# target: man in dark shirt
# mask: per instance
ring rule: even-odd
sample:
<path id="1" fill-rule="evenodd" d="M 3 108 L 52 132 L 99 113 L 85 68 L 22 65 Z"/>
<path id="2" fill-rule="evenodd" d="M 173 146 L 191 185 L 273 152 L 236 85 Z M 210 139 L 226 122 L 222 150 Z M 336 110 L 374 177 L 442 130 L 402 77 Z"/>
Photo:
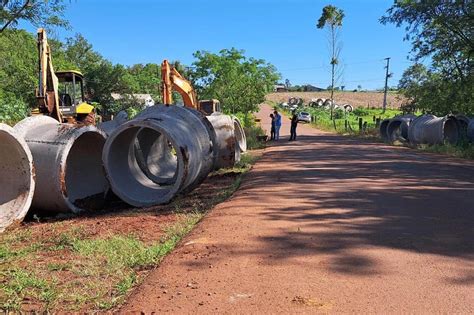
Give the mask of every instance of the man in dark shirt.
<path id="1" fill-rule="evenodd" d="M 296 131 L 298 123 L 298 118 L 296 112 L 293 112 L 293 114 L 291 120 L 290 137 L 289 141 L 293 141 L 296 140 Z"/>

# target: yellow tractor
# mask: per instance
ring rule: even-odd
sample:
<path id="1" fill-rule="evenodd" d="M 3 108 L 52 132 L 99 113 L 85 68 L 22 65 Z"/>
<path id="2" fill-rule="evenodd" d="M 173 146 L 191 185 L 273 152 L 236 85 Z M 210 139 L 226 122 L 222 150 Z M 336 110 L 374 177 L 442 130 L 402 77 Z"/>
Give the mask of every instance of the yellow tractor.
<path id="1" fill-rule="evenodd" d="M 38 37 L 38 44 L 39 66 L 38 72 L 39 76 L 39 85 L 35 92 L 36 96 L 38 107 L 32 111 L 33 115 L 41 114 L 50 116 L 62 123 L 74 123 L 95 124 L 95 110 L 93 106 L 84 101 L 84 81 L 82 73 L 74 70 L 54 72 L 51 55 L 51 51 L 47 39 L 46 33 L 44 29 L 40 28 L 37 33 Z"/>

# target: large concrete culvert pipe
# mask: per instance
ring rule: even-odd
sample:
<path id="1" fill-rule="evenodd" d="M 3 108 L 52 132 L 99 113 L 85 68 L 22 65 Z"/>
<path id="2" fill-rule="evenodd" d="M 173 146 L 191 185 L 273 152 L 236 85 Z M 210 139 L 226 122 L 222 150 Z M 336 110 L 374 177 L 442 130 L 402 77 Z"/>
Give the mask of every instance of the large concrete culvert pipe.
<path id="1" fill-rule="evenodd" d="M 388 142 L 389 140 L 388 134 L 387 132 L 387 128 L 391 120 L 392 119 L 384 119 L 381 123 L 379 129 L 380 135 L 382 139 L 384 142 Z"/>
<path id="2" fill-rule="evenodd" d="M 416 144 L 442 144 L 446 142 L 453 144 L 457 143 L 460 138 L 460 134 L 457 119 L 453 116 L 437 117 L 429 114 L 427 115 L 423 115 L 416 118 L 410 123 L 408 131 L 408 136 L 411 143 Z"/>
<path id="3" fill-rule="evenodd" d="M 216 134 L 216 141 L 215 145 L 217 148 L 218 156 L 215 165 L 215 169 L 230 167 L 234 166 L 236 162 L 240 161 L 240 153 L 241 151 L 236 138 L 234 119 L 230 116 L 219 113 L 214 113 L 211 115 L 206 117 L 210 122 L 214 129 Z"/>
<path id="4" fill-rule="evenodd" d="M 459 129 L 461 140 L 467 140 L 471 141 L 473 140 L 469 139 L 468 130 L 471 119 L 468 117 L 464 115 L 458 114 L 459 115 L 455 115 L 455 117 L 457 121 Z"/>
<path id="5" fill-rule="evenodd" d="M 32 208 L 48 212 L 70 212 L 77 213 L 84 210 L 95 210 L 103 206 L 105 195 L 108 189 L 108 184 L 104 171 L 101 157 L 106 135 L 93 126 L 88 126 L 68 124 L 60 124 L 52 118 L 45 116 L 35 116 L 24 119 L 13 128 L 18 132 L 23 135 L 32 153 L 36 172 L 36 185 Z"/>
<path id="6" fill-rule="evenodd" d="M 406 115 L 396 116 L 390 120 L 386 128 L 387 141 L 391 143 L 397 141 L 408 142 L 409 140 L 408 132 L 409 126 L 411 121 L 417 117 L 411 114 Z"/>
<path id="7" fill-rule="evenodd" d="M 20 135 L 12 128 L 4 124 L 0 124 L 0 232 L 4 231 L 7 227 L 16 222 L 21 222 L 27 213 L 32 202 L 35 186 L 35 170 L 33 164 L 33 158 L 29 148 L 21 135 Z"/>
<path id="8" fill-rule="evenodd" d="M 234 124 L 234 131 L 238 147 L 239 147 L 241 152 L 246 152 L 247 150 L 247 142 L 245 132 L 240 121 L 237 117 L 233 116 L 232 117 Z"/>
<path id="9" fill-rule="evenodd" d="M 469 140 L 469 141 L 474 143 L 474 119 L 471 119 L 468 126 L 467 131 L 467 136 Z"/>
<path id="10" fill-rule="evenodd" d="M 216 139 L 212 127 L 204 116 L 191 109 L 175 106 L 156 105 L 145 110 L 132 120 L 122 125 L 113 132 L 107 140 L 103 154 L 104 165 L 113 191 L 123 200 L 131 205 L 139 207 L 168 203 L 177 193 L 190 190 L 202 182 L 213 168 L 217 154 L 212 146 Z M 161 165 L 154 165 L 171 153 L 176 159 L 175 168 Z M 137 156 L 141 155 L 146 163 L 145 167 L 138 162 Z M 136 144 L 138 140 L 141 152 L 137 154 Z M 168 177 L 166 182 L 155 179 Z M 156 177 L 150 176 L 147 169 Z"/>

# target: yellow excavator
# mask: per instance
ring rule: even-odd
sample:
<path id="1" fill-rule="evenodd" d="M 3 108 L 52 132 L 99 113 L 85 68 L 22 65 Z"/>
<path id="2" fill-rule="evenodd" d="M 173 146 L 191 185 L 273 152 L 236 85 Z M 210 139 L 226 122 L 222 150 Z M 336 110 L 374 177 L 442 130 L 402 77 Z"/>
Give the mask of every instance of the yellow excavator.
<path id="1" fill-rule="evenodd" d="M 220 112 L 221 110 L 220 102 L 215 99 L 198 101 L 196 93 L 191 83 L 187 80 L 173 67 L 171 67 L 168 61 L 164 60 L 161 65 L 162 79 L 162 95 L 163 103 L 169 105 L 173 103 L 172 91 L 175 90 L 182 96 L 183 100 L 184 106 L 196 109 L 202 112 L 206 115 L 210 115 L 214 112 Z"/>
<path id="2" fill-rule="evenodd" d="M 84 81 L 82 73 L 74 70 L 54 72 L 51 54 L 51 50 L 47 40 L 46 31 L 41 28 L 37 31 L 39 66 L 38 70 L 39 78 L 39 84 L 35 93 L 37 101 L 38 107 L 32 111 L 32 115 L 47 115 L 52 117 L 62 123 L 74 123 L 95 124 L 95 110 L 93 106 L 84 101 Z"/>

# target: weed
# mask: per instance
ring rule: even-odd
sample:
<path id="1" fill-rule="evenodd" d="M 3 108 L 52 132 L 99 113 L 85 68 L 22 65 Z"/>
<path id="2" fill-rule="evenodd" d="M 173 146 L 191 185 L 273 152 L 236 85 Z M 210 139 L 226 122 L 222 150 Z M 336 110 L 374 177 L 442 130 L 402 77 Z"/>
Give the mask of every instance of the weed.
<path id="1" fill-rule="evenodd" d="M 2 273 L 2 277 L 9 280 L 0 284 L 0 288 L 7 299 L 0 304 L 0 308 L 18 310 L 23 299 L 27 296 L 32 296 L 40 301 L 45 303 L 46 309 L 52 306 L 58 295 L 55 285 L 55 283 L 38 277 L 32 273 L 21 269 L 13 269 Z"/>

